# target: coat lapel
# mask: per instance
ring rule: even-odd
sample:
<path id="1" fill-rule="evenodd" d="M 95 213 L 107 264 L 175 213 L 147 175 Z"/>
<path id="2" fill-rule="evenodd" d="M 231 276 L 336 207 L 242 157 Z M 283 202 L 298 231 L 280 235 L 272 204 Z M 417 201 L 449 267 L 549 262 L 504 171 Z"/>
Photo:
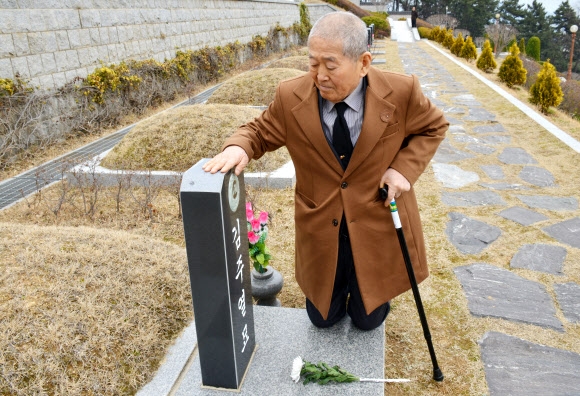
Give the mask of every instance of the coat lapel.
<path id="1" fill-rule="evenodd" d="M 373 68 L 371 68 L 368 74 L 368 85 L 365 97 L 365 106 L 363 123 L 360 135 L 353 152 L 349 165 L 346 170 L 345 177 L 349 176 L 359 166 L 363 163 L 382 135 L 387 125 L 392 124 L 396 107 L 385 99 L 389 95 L 393 92 L 391 85 L 381 73 Z"/>
<path id="2" fill-rule="evenodd" d="M 318 95 L 314 83 L 311 79 L 305 78 L 303 83 L 295 89 L 294 93 L 302 100 L 298 105 L 291 110 L 302 131 L 309 140 L 325 162 L 334 170 L 339 174 L 343 173 L 342 167 L 330 147 L 322 128 L 320 117 L 318 102 Z"/>

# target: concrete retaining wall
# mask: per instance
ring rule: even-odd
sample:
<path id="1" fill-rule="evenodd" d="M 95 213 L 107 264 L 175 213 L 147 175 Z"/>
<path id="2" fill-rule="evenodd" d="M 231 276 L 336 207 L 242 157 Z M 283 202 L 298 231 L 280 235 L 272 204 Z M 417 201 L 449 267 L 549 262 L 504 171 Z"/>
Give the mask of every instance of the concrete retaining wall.
<path id="1" fill-rule="evenodd" d="M 340 9 L 336 8 L 329 4 L 308 4 L 308 7 L 310 19 L 311 23 L 313 24 L 322 16 Z"/>
<path id="2" fill-rule="evenodd" d="M 213 47 L 237 41 L 243 44 L 250 42 L 255 34 L 264 36 L 277 24 L 287 28 L 300 19 L 298 2 L 293 0 L 58 0 L 0 0 L 0 78 L 13 78 L 17 75 L 42 88 L 57 88 L 77 77 L 85 77 L 101 64 L 117 63 L 129 59 L 154 59 L 161 61 L 175 57 L 176 50 L 195 50 L 206 46 Z M 312 22 L 320 12 L 327 13 L 329 7 L 310 7 Z"/>

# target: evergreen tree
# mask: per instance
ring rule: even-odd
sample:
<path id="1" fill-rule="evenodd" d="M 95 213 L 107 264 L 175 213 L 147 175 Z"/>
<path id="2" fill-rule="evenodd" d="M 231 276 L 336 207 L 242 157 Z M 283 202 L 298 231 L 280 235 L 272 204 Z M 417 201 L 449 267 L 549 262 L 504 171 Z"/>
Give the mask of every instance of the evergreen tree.
<path id="1" fill-rule="evenodd" d="M 436 41 L 442 45 L 447 35 L 447 30 L 448 29 L 444 28 L 440 30 Z"/>
<path id="2" fill-rule="evenodd" d="M 519 48 L 520 52 L 522 55 L 526 55 L 525 43 L 525 39 L 523 38 L 521 38 L 519 42 Z"/>
<path id="3" fill-rule="evenodd" d="M 478 57 L 477 56 L 477 50 L 474 43 L 473 42 L 471 36 L 468 36 L 468 37 L 461 49 L 459 56 L 465 59 L 470 62 Z"/>
<path id="4" fill-rule="evenodd" d="M 447 31 L 445 38 L 442 44 L 445 48 L 450 49 L 454 43 L 453 29 L 452 31 L 451 29 Z"/>
<path id="5" fill-rule="evenodd" d="M 526 48 L 526 55 L 537 61 L 540 61 L 541 47 L 541 43 L 539 38 L 535 36 L 533 36 L 528 39 L 528 42 Z"/>
<path id="6" fill-rule="evenodd" d="M 557 106 L 563 101 L 563 93 L 560 85 L 560 81 L 558 77 L 555 69 L 548 59 L 543 65 L 542 68 L 538 74 L 536 82 L 530 87 L 530 102 L 538 106 L 543 114 L 547 114 L 550 106 Z"/>
<path id="7" fill-rule="evenodd" d="M 523 66 L 523 63 L 519 56 L 520 52 L 518 46 L 514 43 L 510 48 L 510 55 L 508 55 L 501 65 L 499 70 L 498 77 L 510 88 L 516 85 L 521 85 L 525 84 L 527 71 Z"/>
<path id="8" fill-rule="evenodd" d="M 487 73 L 493 72 L 497 66 L 497 64 L 494 58 L 490 42 L 489 40 L 485 40 L 482 52 L 477 60 L 476 65 L 478 69 L 482 70 Z"/>
<path id="9" fill-rule="evenodd" d="M 431 35 L 430 35 L 429 39 L 433 41 L 437 41 L 441 30 L 439 26 L 435 26 L 431 31 Z"/>
<path id="10" fill-rule="evenodd" d="M 464 44 L 464 40 L 462 35 L 463 34 L 459 33 L 453 44 L 450 49 L 451 53 L 457 56 L 459 56 L 462 48 Z"/>
<path id="11" fill-rule="evenodd" d="M 568 0 L 564 0 L 556 10 L 553 17 L 550 18 L 553 36 L 553 50 L 546 53 L 546 57 L 550 57 L 552 63 L 558 71 L 567 71 L 570 56 L 571 42 L 571 35 L 569 28 L 573 25 L 580 26 L 580 19 L 575 11 L 570 5 Z M 575 49 L 574 60 L 580 55 L 580 45 L 576 45 Z M 578 66 L 575 69 L 580 70 Z"/>
<path id="12" fill-rule="evenodd" d="M 522 22 L 517 27 L 521 37 L 525 37 L 528 41 L 533 36 L 538 37 L 542 43 L 540 55 L 540 59 L 546 59 L 548 56 L 555 48 L 551 45 L 553 36 L 552 30 L 550 26 L 550 22 L 545 9 L 541 3 L 536 0 L 533 0 L 532 4 L 526 6 L 526 14 Z"/>
<path id="13" fill-rule="evenodd" d="M 525 15 L 524 6 L 519 3 L 519 0 L 503 0 L 499 6 L 497 10 L 500 15 L 501 23 L 505 23 L 515 27 L 523 20 Z"/>
<path id="14" fill-rule="evenodd" d="M 484 28 L 494 17 L 499 1 L 500 0 L 449 0 L 449 9 L 451 13 L 459 22 L 458 28 L 462 28 L 470 31 L 472 37 L 482 37 L 484 33 Z"/>

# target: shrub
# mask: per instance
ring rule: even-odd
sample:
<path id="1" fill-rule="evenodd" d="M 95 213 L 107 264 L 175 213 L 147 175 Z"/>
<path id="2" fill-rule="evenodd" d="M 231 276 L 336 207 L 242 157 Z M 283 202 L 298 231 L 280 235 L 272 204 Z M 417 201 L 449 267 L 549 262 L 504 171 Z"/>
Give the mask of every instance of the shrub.
<path id="1" fill-rule="evenodd" d="M 423 38 L 430 39 L 432 35 L 432 31 L 433 29 L 425 27 L 418 27 L 418 31 L 421 38 Z"/>
<path id="2" fill-rule="evenodd" d="M 447 29 L 445 28 L 442 29 L 441 28 L 437 36 L 436 41 L 442 45 L 447 35 Z"/>
<path id="3" fill-rule="evenodd" d="M 450 52 L 458 57 L 465 42 L 461 33 L 459 33 L 453 44 L 450 48 Z"/>
<path id="4" fill-rule="evenodd" d="M 541 45 L 540 40 L 537 36 L 532 36 L 528 41 L 528 42 L 526 46 L 526 52 L 525 50 L 526 55 L 536 60 L 536 61 L 540 61 L 540 53 Z"/>
<path id="5" fill-rule="evenodd" d="M 550 106 L 557 106 L 563 101 L 563 93 L 560 85 L 560 81 L 555 68 L 548 59 L 544 63 L 536 81 L 530 89 L 530 103 L 537 105 L 542 113 L 547 114 Z"/>
<path id="6" fill-rule="evenodd" d="M 368 27 L 372 24 L 376 25 L 375 26 L 375 30 L 387 30 L 391 29 L 386 19 L 378 16 L 366 16 L 361 18 L 365 23 Z"/>
<path id="7" fill-rule="evenodd" d="M 477 68 L 487 73 L 491 73 L 497 66 L 497 64 L 495 60 L 492 52 L 491 45 L 489 40 L 485 40 L 483 47 L 482 53 L 477 60 L 476 64 Z"/>
<path id="8" fill-rule="evenodd" d="M 306 41 L 312 27 L 308 8 L 304 2 L 301 2 L 299 6 L 300 18 L 300 25 L 296 26 L 296 30 L 300 36 L 303 41 Z"/>
<path id="9" fill-rule="evenodd" d="M 563 100 L 560 105 L 560 109 L 564 111 L 570 115 L 574 118 L 580 121 L 580 81 L 574 80 L 568 80 L 562 85 L 563 95 L 564 95 Z"/>
<path id="10" fill-rule="evenodd" d="M 521 38 L 519 42 L 519 46 L 520 52 L 522 55 L 526 55 L 525 43 L 525 39 L 523 38 Z"/>
<path id="11" fill-rule="evenodd" d="M 431 35 L 430 35 L 429 39 L 433 41 L 437 41 L 440 33 L 441 29 L 439 26 L 435 26 L 431 31 Z"/>
<path id="12" fill-rule="evenodd" d="M 460 57 L 465 59 L 470 62 L 478 57 L 477 56 L 477 50 L 472 40 L 471 36 L 469 36 L 465 42 L 462 47 L 459 55 Z"/>
<path id="13" fill-rule="evenodd" d="M 446 32 L 445 37 L 442 43 L 445 48 L 450 49 L 452 46 L 454 42 L 453 29 L 452 31 L 451 29 Z"/>
<path id="14" fill-rule="evenodd" d="M 515 42 L 510 48 L 510 55 L 508 55 L 500 67 L 499 71 L 498 76 L 507 86 L 511 88 L 515 85 L 521 85 L 525 84 L 527 71 L 523 66 L 523 62 L 521 60 L 519 56 L 519 49 Z"/>

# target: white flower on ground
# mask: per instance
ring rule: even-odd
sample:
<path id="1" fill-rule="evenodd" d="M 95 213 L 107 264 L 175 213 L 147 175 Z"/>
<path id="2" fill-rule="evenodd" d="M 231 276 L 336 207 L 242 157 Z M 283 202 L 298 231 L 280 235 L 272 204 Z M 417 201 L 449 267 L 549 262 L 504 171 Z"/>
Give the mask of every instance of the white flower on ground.
<path id="1" fill-rule="evenodd" d="M 300 379 L 300 374 L 304 363 L 303 362 L 300 356 L 299 356 L 294 359 L 292 368 L 291 377 L 293 381 L 297 383 Z"/>

